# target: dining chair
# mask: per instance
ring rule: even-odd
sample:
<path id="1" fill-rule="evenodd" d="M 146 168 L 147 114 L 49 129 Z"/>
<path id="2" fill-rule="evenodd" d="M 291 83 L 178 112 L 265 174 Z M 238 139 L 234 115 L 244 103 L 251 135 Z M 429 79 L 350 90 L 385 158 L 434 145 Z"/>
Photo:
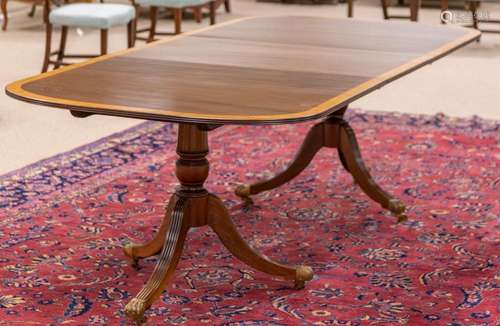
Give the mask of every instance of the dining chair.
<path id="1" fill-rule="evenodd" d="M 71 64 L 64 61 L 65 58 L 91 58 L 107 54 L 108 46 L 108 30 L 114 26 L 127 26 L 127 46 L 130 48 L 134 46 L 135 40 L 135 19 L 136 15 L 134 6 L 123 4 L 99 3 L 70 3 L 66 0 L 64 5 L 56 8 L 52 9 L 50 0 L 44 0 L 44 20 L 46 24 L 46 39 L 45 54 L 43 63 L 42 72 L 46 72 L 51 64 L 57 69 L 61 66 Z M 78 54 L 66 54 L 65 51 L 68 32 L 68 28 L 89 28 L 100 29 L 100 55 Z M 54 26 L 61 26 L 61 35 L 59 49 L 55 51 L 51 51 L 52 36 Z M 51 58 L 56 55 L 55 61 Z"/>
<path id="2" fill-rule="evenodd" d="M 488 12 L 477 10 L 480 8 L 481 0 L 466 0 L 466 7 L 470 12 L 472 17 L 471 21 L 473 21 L 471 25 L 464 27 L 471 27 L 476 29 L 484 33 L 500 33 L 500 29 L 484 29 L 479 27 L 479 23 L 494 24 L 500 24 L 500 19 L 492 19 L 486 15 Z M 449 5 L 448 0 L 441 0 L 441 13 L 442 23 L 447 23 L 446 19 L 443 18 L 443 13 L 449 10 Z M 453 17 L 446 17 L 451 19 Z"/>
<path id="3" fill-rule="evenodd" d="M 409 0 L 409 4 L 410 14 L 409 16 L 403 15 L 390 15 L 388 9 L 390 0 L 381 0 L 382 10 L 383 14 L 383 18 L 387 20 L 390 19 L 408 19 L 415 22 L 418 21 L 418 14 L 421 3 L 421 0 Z M 354 0 L 347 0 L 347 9 L 348 7 L 347 15 L 350 19 L 353 17 L 354 4 L 353 3 Z M 405 3 L 400 0 L 397 2 L 401 5 Z"/>
<path id="4" fill-rule="evenodd" d="M 7 0 L 0 0 L 0 9 L 3 17 L 2 30 L 5 31 L 7 30 L 8 21 Z M 33 18 L 35 15 L 36 10 L 37 6 L 42 5 L 44 0 L 25 0 L 28 2 L 32 2 L 31 8 L 29 13 L 28 14 L 29 17 Z M 59 1 L 57 0 L 51 0 L 54 1 Z"/>
<path id="5" fill-rule="evenodd" d="M 421 4 L 421 0 L 409 0 L 408 3 L 410 11 L 410 15 L 409 16 L 405 15 L 390 15 L 388 9 L 390 0 L 381 0 L 381 2 L 383 14 L 384 19 L 388 20 L 389 19 L 409 19 L 410 21 L 417 22 L 418 20 L 418 15 Z"/>
<path id="6" fill-rule="evenodd" d="M 173 35 L 180 34 L 183 14 L 187 10 L 192 10 L 195 18 L 197 22 L 201 22 L 202 14 L 202 9 L 208 7 L 209 9 L 210 24 L 215 25 L 215 14 L 217 2 L 212 0 L 133 0 L 133 3 L 136 7 L 136 12 L 139 12 L 139 7 L 149 7 L 150 25 L 148 28 L 138 29 L 136 27 L 136 40 L 143 40 L 149 43 L 154 41 L 156 35 Z M 164 8 L 173 13 L 174 19 L 174 32 L 161 32 L 157 31 L 158 13 L 160 8 Z M 140 34 L 145 32 L 149 33 L 148 37 L 141 37 Z M 227 0 L 226 10 L 230 10 L 229 3 Z"/>

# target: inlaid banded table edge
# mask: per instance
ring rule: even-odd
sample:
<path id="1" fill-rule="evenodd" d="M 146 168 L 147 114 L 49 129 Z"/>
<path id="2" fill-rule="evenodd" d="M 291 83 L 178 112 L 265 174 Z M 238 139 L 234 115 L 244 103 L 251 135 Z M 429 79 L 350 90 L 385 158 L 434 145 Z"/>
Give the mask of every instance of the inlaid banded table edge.
<path id="1" fill-rule="evenodd" d="M 139 47 L 124 50 L 92 59 L 43 74 L 19 80 L 8 85 L 5 90 L 7 95 L 20 100 L 46 106 L 73 110 L 79 112 L 163 121 L 192 123 L 225 124 L 272 124 L 298 122 L 318 119 L 327 116 L 359 98 L 377 89 L 394 80 L 399 78 L 448 54 L 461 47 L 478 39 L 481 33 L 477 30 L 469 29 L 466 34 L 410 61 L 372 78 L 317 105 L 300 112 L 270 115 L 210 114 L 201 114 L 194 112 L 183 112 L 122 105 L 115 105 L 59 98 L 46 96 L 25 90 L 23 86 L 29 83 L 43 79 L 115 57 L 157 46 L 161 44 L 171 42 L 207 31 L 247 20 L 262 18 L 263 17 L 244 17 L 182 34 L 168 39 L 162 40 Z M 463 27 L 448 26 L 442 28 L 467 30 Z M 343 20 L 342 18 L 335 18 L 321 17 L 322 19 Z M 282 16 L 264 16 L 268 17 L 284 17 Z"/>

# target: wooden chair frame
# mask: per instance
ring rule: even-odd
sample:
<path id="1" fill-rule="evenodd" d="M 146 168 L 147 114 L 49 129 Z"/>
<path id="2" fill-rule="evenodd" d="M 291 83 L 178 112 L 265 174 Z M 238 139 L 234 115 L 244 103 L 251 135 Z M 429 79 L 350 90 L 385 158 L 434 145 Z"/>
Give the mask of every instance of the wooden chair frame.
<path id="1" fill-rule="evenodd" d="M 478 18 L 478 14 L 477 14 L 479 6 L 480 0 L 467 0 L 469 6 L 468 10 L 469 9 L 472 15 L 472 25 L 466 26 L 464 27 L 471 27 L 480 31 L 483 33 L 500 33 L 500 29 L 479 29 L 479 23 L 500 24 L 500 20 L 496 19 L 486 20 Z M 441 11 L 443 12 L 448 10 L 449 8 L 448 0 L 441 0 Z M 443 24 L 446 23 L 443 19 L 442 21 Z"/>
<path id="2" fill-rule="evenodd" d="M 0 0 L 0 9 L 3 16 L 2 30 L 5 31 L 6 31 L 8 23 L 7 3 L 7 0 Z"/>
<path id="3" fill-rule="evenodd" d="M 2 14 L 4 18 L 2 25 L 2 30 L 5 31 L 7 30 L 8 20 L 7 1 L 9 0 L 0 0 L 0 9 Z M 43 0 L 35 0 L 32 5 L 29 13 L 28 14 L 29 17 L 33 18 L 35 14 L 37 6 L 39 5 L 43 5 Z"/>
<path id="4" fill-rule="evenodd" d="M 409 19 L 410 21 L 417 22 L 418 20 L 418 15 L 419 9 L 421 5 L 421 0 L 409 0 L 410 16 L 398 15 L 390 15 L 388 10 L 389 6 L 389 0 L 381 0 L 381 3 L 383 12 L 383 16 L 385 20 L 392 19 Z M 348 17 L 351 18 L 353 17 L 353 0 L 347 0 L 348 8 Z M 398 2 L 401 6 L 403 3 L 403 1 L 398 0 Z"/>
<path id="5" fill-rule="evenodd" d="M 157 31 L 158 17 L 160 7 L 155 6 L 151 6 L 149 10 L 150 23 L 149 27 L 139 29 L 135 26 L 135 39 L 145 41 L 148 43 L 155 41 L 155 37 L 158 35 L 176 35 L 182 33 L 182 17 L 185 10 L 192 10 L 194 15 L 195 20 L 199 23 L 202 19 L 202 9 L 208 7 L 209 9 L 210 25 L 214 25 L 216 22 L 216 12 L 217 6 L 223 2 L 227 12 L 231 12 L 229 0 L 215 1 L 211 1 L 205 4 L 194 6 L 188 6 L 181 8 L 176 8 L 162 7 L 172 12 L 174 17 L 174 32 L 161 32 Z M 136 8 L 136 25 L 138 21 L 139 5 L 133 1 L 133 3 Z M 148 32 L 148 37 L 143 37 L 139 35 L 146 32 Z"/>
<path id="6" fill-rule="evenodd" d="M 421 0 L 409 0 L 409 4 L 410 14 L 409 16 L 399 15 L 390 15 L 389 12 L 388 7 L 389 9 L 389 3 L 388 5 L 389 0 L 381 0 L 382 9 L 383 11 L 383 15 L 384 19 L 388 20 L 389 19 L 408 19 L 411 21 L 416 22 L 418 21 L 418 17 L 419 9 L 421 6 Z"/>
<path id="7" fill-rule="evenodd" d="M 67 58 L 73 59 L 77 58 L 84 59 L 92 58 L 107 54 L 108 50 L 108 29 L 100 29 L 100 54 L 65 54 L 69 26 L 61 26 L 61 35 L 59 49 L 54 51 L 51 50 L 53 29 L 53 25 L 50 23 L 49 16 L 51 9 L 51 0 L 44 0 L 44 9 L 43 18 L 46 25 L 46 39 L 45 50 L 42 73 L 47 72 L 50 65 L 54 65 L 54 69 L 57 69 L 61 66 L 72 64 L 64 61 Z M 135 27 L 136 25 L 135 18 L 127 24 L 127 44 L 128 48 L 132 48 L 135 44 Z M 64 0 L 65 5 L 69 3 L 69 0 Z M 52 59 L 53 56 L 57 56 L 55 60 Z"/>

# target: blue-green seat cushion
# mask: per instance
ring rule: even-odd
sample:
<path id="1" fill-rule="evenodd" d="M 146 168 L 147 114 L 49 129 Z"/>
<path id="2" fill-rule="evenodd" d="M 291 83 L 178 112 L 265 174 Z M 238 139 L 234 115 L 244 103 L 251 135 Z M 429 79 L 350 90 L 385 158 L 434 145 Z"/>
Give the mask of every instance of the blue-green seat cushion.
<path id="1" fill-rule="evenodd" d="M 116 25 L 125 25 L 135 18 L 135 9 L 133 6 L 124 4 L 106 4 L 100 3 L 96 4 L 90 3 L 77 3 L 63 6 L 55 9 L 50 12 L 49 18 L 50 24 L 73 27 L 84 27 L 106 29 Z"/>
<path id="2" fill-rule="evenodd" d="M 179 8 L 192 7 L 204 5 L 210 2 L 210 0 L 138 0 L 135 2 L 141 6 L 153 6 L 158 7 L 175 8 Z"/>

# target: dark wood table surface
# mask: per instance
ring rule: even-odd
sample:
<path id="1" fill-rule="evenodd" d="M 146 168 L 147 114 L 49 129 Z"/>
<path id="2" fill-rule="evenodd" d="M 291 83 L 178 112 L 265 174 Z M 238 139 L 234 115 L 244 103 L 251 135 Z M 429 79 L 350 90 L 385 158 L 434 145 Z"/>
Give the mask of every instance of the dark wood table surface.
<path id="1" fill-rule="evenodd" d="M 237 258 L 258 270 L 294 281 L 298 289 L 312 278 L 312 270 L 305 266 L 286 266 L 259 255 L 240 236 L 226 208 L 220 199 L 206 190 L 204 184 L 209 172 L 208 153 L 208 132 L 225 124 L 261 124 L 288 123 L 320 119 L 311 129 L 297 155 L 288 168 L 273 178 L 250 185 L 241 185 L 235 192 L 250 201 L 249 196 L 282 185 L 300 173 L 311 161 L 317 151 L 323 147 L 336 148 L 344 167 L 368 196 L 403 220 L 406 209 L 402 203 L 385 192 L 375 183 L 363 163 L 354 133 L 343 116 L 348 104 L 360 97 L 478 38 L 480 32 L 456 27 L 432 26 L 410 23 L 372 22 L 314 17 L 275 17 L 246 18 L 175 37 L 171 39 L 101 57 L 7 85 L 6 92 L 12 97 L 37 104 L 72 110 L 74 116 L 84 116 L 88 113 L 178 122 L 178 131 L 176 173 L 180 185 L 168 203 L 165 216 L 159 231 L 148 243 L 126 245 L 124 252 L 136 265 L 139 259 L 160 254 L 157 266 L 145 286 L 125 307 L 125 312 L 139 324 L 145 323 L 144 312 L 164 290 L 174 273 L 189 228 L 208 225 L 216 232 L 223 243 Z"/>
<path id="2" fill-rule="evenodd" d="M 440 57 L 478 37 L 478 32 L 466 29 L 395 22 L 382 23 L 309 17 L 271 17 L 239 20 L 143 47 L 102 57 L 9 85 L 7 91 L 13 96 L 47 105 L 104 114 L 183 122 L 222 122 L 227 123 L 286 122 L 317 118 L 326 115 L 388 82 Z"/>

